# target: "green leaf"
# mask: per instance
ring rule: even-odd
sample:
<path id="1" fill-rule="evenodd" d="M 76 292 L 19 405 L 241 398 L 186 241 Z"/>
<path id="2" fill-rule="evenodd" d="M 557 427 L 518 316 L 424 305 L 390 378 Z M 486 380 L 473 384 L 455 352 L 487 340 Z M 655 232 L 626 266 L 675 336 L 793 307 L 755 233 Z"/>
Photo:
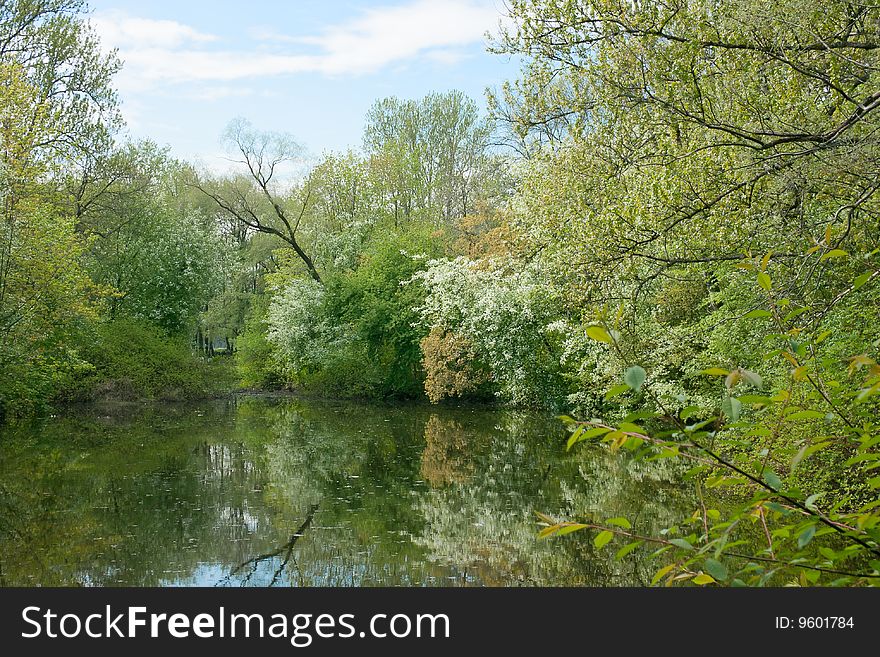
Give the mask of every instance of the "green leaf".
<path id="1" fill-rule="evenodd" d="M 606 545 L 612 540 L 614 536 L 613 532 L 607 530 L 603 530 L 595 537 L 594 542 L 595 547 L 599 549 L 603 548 Z"/>
<path id="2" fill-rule="evenodd" d="M 820 261 L 824 261 L 833 258 L 847 257 L 849 255 L 848 252 L 841 249 L 834 249 L 825 254 L 821 256 Z"/>
<path id="3" fill-rule="evenodd" d="M 617 517 L 606 520 L 606 524 L 611 525 L 618 526 L 626 529 L 630 529 L 633 527 L 626 517 Z"/>
<path id="4" fill-rule="evenodd" d="M 659 414 L 651 411 L 644 410 L 630 413 L 624 420 L 626 422 L 633 422 L 644 419 L 650 419 L 655 418 L 661 416 Z"/>
<path id="5" fill-rule="evenodd" d="M 777 491 L 782 487 L 782 483 L 780 478 L 772 469 L 767 469 L 764 474 L 764 481 L 773 489 Z"/>
<path id="6" fill-rule="evenodd" d="M 722 581 L 726 581 L 728 577 L 728 569 L 719 561 L 712 558 L 707 558 L 703 565 L 708 573 L 717 580 Z"/>
<path id="7" fill-rule="evenodd" d="M 744 395 L 739 395 L 738 398 L 742 403 L 745 403 L 757 405 L 769 405 L 773 403 L 773 399 L 765 395 L 746 394 Z"/>
<path id="8" fill-rule="evenodd" d="M 704 573 L 700 573 L 692 580 L 695 584 L 702 585 L 700 586 L 709 584 L 716 583 L 716 581 L 711 575 Z"/>
<path id="9" fill-rule="evenodd" d="M 818 548 L 821 555 L 833 562 L 837 557 L 837 553 L 833 550 L 827 547 L 822 546 Z"/>
<path id="10" fill-rule="evenodd" d="M 755 309 L 744 315 L 744 319 L 762 318 L 771 317 L 772 313 L 770 311 L 762 309 Z"/>
<path id="11" fill-rule="evenodd" d="M 870 279 L 873 274 L 869 272 L 859 276 L 854 280 L 853 285 L 853 289 L 857 290 L 864 286 Z"/>
<path id="12" fill-rule="evenodd" d="M 609 401 L 614 398 L 630 390 L 630 386 L 623 384 L 612 387 L 604 396 L 605 401 Z"/>
<path id="13" fill-rule="evenodd" d="M 783 319 L 784 322 L 787 322 L 809 311 L 809 307 L 799 307 L 785 315 Z"/>
<path id="14" fill-rule="evenodd" d="M 797 541 L 798 549 L 802 549 L 806 547 L 812 540 L 815 535 L 816 531 L 816 525 L 810 525 L 804 530 L 800 534 Z"/>
<path id="15" fill-rule="evenodd" d="M 564 522 L 551 525 L 540 530 L 537 537 L 541 539 L 553 536 L 563 536 L 567 534 L 587 528 L 587 525 L 569 522 Z"/>
<path id="16" fill-rule="evenodd" d="M 619 430 L 628 433 L 644 434 L 645 430 L 641 426 L 634 424 L 630 422 L 622 422 L 618 427 Z"/>
<path id="17" fill-rule="evenodd" d="M 586 329 L 587 336 L 596 341 L 611 344 L 614 342 L 608 332 L 602 326 L 591 326 Z"/>
<path id="18" fill-rule="evenodd" d="M 646 379 L 646 371 L 640 366 L 636 365 L 627 369 L 624 375 L 624 383 L 632 389 L 637 392 L 640 390 Z"/>
<path id="19" fill-rule="evenodd" d="M 809 496 L 805 501 L 804 505 L 809 509 L 816 510 L 815 502 L 824 495 L 824 492 L 820 492 Z"/>
<path id="20" fill-rule="evenodd" d="M 701 429 L 714 422 L 719 418 L 715 417 L 710 417 L 710 418 L 694 424 L 690 425 L 685 428 L 686 432 L 691 433 L 695 432 Z"/>
<path id="21" fill-rule="evenodd" d="M 603 435 L 612 430 L 607 428 L 601 427 L 593 428 L 586 431 L 584 427 L 580 427 L 572 434 L 567 443 L 567 450 L 570 450 L 576 443 Z"/>
<path id="22" fill-rule="evenodd" d="M 697 406 L 689 406 L 682 410 L 679 414 L 680 418 L 685 421 L 699 413 L 701 409 Z"/>
<path id="23" fill-rule="evenodd" d="M 772 287 L 772 284 L 770 276 L 764 272 L 760 272 L 757 277 L 758 284 L 766 291 L 770 291 Z"/>
<path id="24" fill-rule="evenodd" d="M 687 480 L 692 479 L 704 473 L 710 469 L 707 465 L 699 465 L 690 469 L 683 474 L 683 478 Z"/>
<path id="25" fill-rule="evenodd" d="M 880 477 L 874 477 L 870 479 L 869 479 L 867 483 L 872 489 L 876 489 L 880 488 Z"/>
<path id="26" fill-rule="evenodd" d="M 626 545 L 617 552 L 615 556 L 615 560 L 619 561 L 639 547 L 644 541 L 636 541 Z"/>
<path id="27" fill-rule="evenodd" d="M 804 459 L 816 452 L 832 444 L 832 441 L 825 441 L 814 445 L 806 444 L 796 453 L 792 460 L 791 464 L 792 470 Z"/>
<path id="28" fill-rule="evenodd" d="M 681 538 L 674 538 L 669 541 L 671 544 L 683 549 L 690 550 L 695 550 L 692 544 L 686 540 Z"/>
<path id="29" fill-rule="evenodd" d="M 727 376 L 729 373 L 729 371 L 719 368 L 708 368 L 710 369 L 702 370 L 701 374 L 712 376 Z"/>
<path id="30" fill-rule="evenodd" d="M 832 331 L 828 330 L 821 332 L 815 339 L 814 342 L 817 345 L 821 343 L 828 337 L 832 334 Z"/>
<path id="31" fill-rule="evenodd" d="M 662 568 L 656 572 L 651 581 L 651 585 L 655 585 L 667 574 L 674 568 L 675 564 L 671 564 Z"/>
<path id="32" fill-rule="evenodd" d="M 726 397 L 722 403 L 722 412 L 733 422 L 737 422 L 741 416 L 742 404 L 736 397 Z"/>

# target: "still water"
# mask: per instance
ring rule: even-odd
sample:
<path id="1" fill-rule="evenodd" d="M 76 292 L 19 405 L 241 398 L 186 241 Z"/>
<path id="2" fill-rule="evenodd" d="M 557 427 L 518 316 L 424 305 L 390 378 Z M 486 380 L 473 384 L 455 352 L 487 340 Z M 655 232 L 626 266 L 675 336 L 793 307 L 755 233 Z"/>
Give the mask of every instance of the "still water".
<path id="1" fill-rule="evenodd" d="M 81 409 L 0 434 L 0 585 L 125 586 L 617 586 L 646 584 L 656 568 L 634 556 L 616 563 L 613 549 L 596 550 L 587 531 L 552 540 L 538 540 L 535 510 L 557 516 L 628 517 L 642 534 L 654 532 L 694 509 L 690 493 L 676 484 L 668 462 L 638 463 L 598 447 L 582 446 L 566 454 L 564 428 L 552 416 L 510 411 L 309 401 L 295 398 L 242 397 L 196 404 Z"/>

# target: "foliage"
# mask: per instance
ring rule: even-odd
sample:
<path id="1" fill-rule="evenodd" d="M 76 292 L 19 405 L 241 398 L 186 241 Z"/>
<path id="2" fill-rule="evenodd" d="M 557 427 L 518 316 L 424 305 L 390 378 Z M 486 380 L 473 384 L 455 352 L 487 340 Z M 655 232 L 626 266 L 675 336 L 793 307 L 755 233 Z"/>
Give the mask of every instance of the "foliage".
<path id="1" fill-rule="evenodd" d="M 81 198 L 78 216 L 81 231 L 93 237 L 86 261 L 93 279 L 112 289 L 108 312 L 111 316 L 126 315 L 139 318 L 162 327 L 170 333 L 190 334 L 204 305 L 218 290 L 226 253 L 216 228 L 204 213 L 175 188 L 175 179 L 186 174 L 180 166 L 169 158 L 167 151 L 150 142 L 126 145 L 113 154 L 109 169 L 93 183 L 101 189 Z"/>
<path id="2" fill-rule="evenodd" d="M 414 309 L 421 300 L 421 289 L 403 284 L 423 267 L 428 253 L 435 252 L 442 246 L 426 226 L 417 223 L 397 231 L 373 235 L 361 254 L 357 269 L 328 276 L 323 284 L 298 278 L 284 283 L 274 296 L 268 312 L 268 340 L 273 346 L 290 383 L 308 390 L 333 395 L 382 397 L 419 395 L 422 387 L 420 340 L 422 336 Z M 283 281 L 287 278 L 282 271 L 274 279 Z"/>
<path id="3" fill-rule="evenodd" d="M 0 5 L 0 417 L 40 412 L 52 399 L 149 398 L 202 395 L 232 384 L 214 350 L 224 339 L 241 382 L 250 387 L 289 387 L 314 394 L 379 398 L 495 399 L 508 405 L 566 409 L 570 449 L 585 441 L 638 469 L 662 462 L 693 484 L 696 506 L 664 528 L 639 526 L 638 519 L 560 504 L 561 521 L 542 514 L 543 537 L 593 530 L 590 553 L 616 546 L 620 559 L 658 558 L 654 584 L 876 584 L 880 573 L 880 454 L 877 449 L 880 246 L 878 180 L 880 9 L 866 3 L 737 0 L 642 3 L 510 0 L 510 18 L 492 48 L 523 61 L 522 76 L 489 97 L 494 124 L 460 91 L 378 100 L 367 113 L 362 152 L 330 153 L 312 162 L 288 134 L 262 132 L 241 118 L 231 123 L 224 140 L 240 172 L 216 177 L 174 160 L 156 144 L 115 142 L 121 124 L 111 78 L 120 65 L 114 54 L 103 54 L 79 0 L 18 0 Z M 437 420 L 427 423 L 423 475 L 438 485 L 437 504 L 451 506 L 475 469 L 465 456 L 466 430 Z M 515 161 L 494 146 L 500 139 L 521 156 Z"/>
<path id="4" fill-rule="evenodd" d="M 491 188 L 493 161 L 487 152 L 491 130 L 489 124 L 480 117 L 476 103 L 460 92 L 433 93 L 420 100 L 403 100 L 393 97 L 377 101 L 367 114 L 364 145 L 378 183 L 376 189 L 386 201 L 395 223 L 415 217 L 448 221 L 470 214 Z"/>
<path id="5" fill-rule="evenodd" d="M 787 306 L 770 296 L 767 313 L 779 330 L 764 357 L 782 359 L 791 366 L 786 381 L 774 389 L 764 390 L 761 376 L 747 369 L 709 368 L 702 374 L 723 379 L 722 394 L 714 407 L 666 406 L 645 382 L 645 370 L 636 365 L 627 370 L 623 387 L 643 396 L 645 405 L 658 410 L 634 413 L 619 423 L 573 422 L 569 448 L 582 441 L 602 441 L 613 451 L 625 449 L 641 460 L 679 459 L 693 465 L 685 477 L 694 481 L 701 503 L 691 516 L 659 537 L 636 534 L 628 519 L 557 522 L 546 518 L 545 536 L 591 528 L 599 531 L 595 544 L 609 544 L 617 535 L 630 542 L 620 549 L 626 554 L 645 546 L 665 565 L 656 572 L 654 582 L 730 583 L 734 585 L 762 585 L 790 583 L 843 585 L 873 583 L 880 577 L 880 555 L 876 492 L 880 482 L 874 475 L 880 456 L 873 418 L 877 412 L 877 393 L 880 389 L 880 365 L 865 355 L 841 361 L 824 358 L 823 346 L 830 332 L 804 333 L 783 318 Z M 824 469 L 843 469 L 857 485 L 849 490 L 836 485 L 805 491 L 796 484 L 798 469 L 825 454 Z M 738 502 L 723 512 L 709 505 L 713 491 L 723 489 Z M 619 331 L 602 329 L 612 348 L 620 350 Z"/>
<path id="6" fill-rule="evenodd" d="M 237 341 L 237 349 L 235 353 L 235 365 L 240 384 L 248 388 L 267 389 L 281 388 L 283 382 L 283 374 L 280 370 L 274 350 L 268 339 L 268 297 L 264 295 L 256 298 L 251 305 Z"/>
<path id="7" fill-rule="evenodd" d="M 170 335 L 159 327 L 133 318 L 119 318 L 115 320 L 98 323 L 94 328 L 90 340 L 82 347 L 81 356 L 89 365 L 65 391 L 65 397 L 76 401 L 89 400 L 134 401 L 145 399 L 168 399 L 173 400 L 207 396 L 224 390 L 230 383 L 223 362 L 207 363 L 193 358 L 188 338 Z"/>
<path id="8" fill-rule="evenodd" d="M 418 309 L 423 324 L 432 330 L 450 331 L 471 344 L 475 357 L 469 367 L 486 366 L 498 394 L 503 401 L 519 405 L 553 405 L 561 397 L 564 387 L 559 371 L 557 349 L 558 337 L 554 323 L 559 317 L 558 306 L 542 285 L 540 274 L 532 268 L 516 272 L 500 260 L 471 260 L 460 256 L 456 258 L 429 261 L 425 270 L 416 274 L 414 280 L 427 289 L 427 296 Z"/>
<path id="9" fill-rule="evenodd" d="M 59 168 L 72 160 L 88 159 L 96 153 L 104 153 L 110 147 L 114 133 L 121 125 L 117 96 L 111 80 L 121 65 L 115 53 L 106 54 L 86 16 L 88 8 L 85 0 L 13 0 L 0 4 L 0 61 L 22 71 L 24 79 L 32 91 L 30 103 L 34 109 L 43 108 L 52 130 L 40 144 L 41 152 Z"/>
<path id="10" fill-rule="evenodd" d="M 559 523 L 545 517 L 545 536 L 594 528 L 596 548 L 629 537 L 620 557 L 644 544 L 663 560 L 654 583 L 837 584 L 876 583 L 878 547 L 874 461 L 875 351 L 877 255 L 876 7 L 791 0 L 768 7 L 745 0 L 630 5 L 593 0 L 580 3 L 512 2 L 510 27 L 495 46 L 498 50 L 527 56 L 522 78 L 493 99 L 493 105 L 528 159 L 518 204 L 518 229 L 532 243 L 564 314 L 563 362 L 579 388 L 569 399 L 577 414 L 602 420 L 573 424 L 572 444 L 589 438 L 642 459 L 689 459 L 700 507 L 660 535 L 639 534 L 628 519 L 583 518 Z M 711 505 L 718 488 L 737 503 L 732 510 Z M 842 331 L 842 317 L 860 317 L 866 330 Z M 700 372 L 724 379 L 722 394 Z"/>
<path id="11" fill-rule="evenodd" d="M 1 63 L 0 70 L 0 207 L 0 417 L 28 414 L 41 409 L 69 372 L 79 364 L 76 355 L 68 343 L 68 337 L 80 321 L 93 315 L 95 289 L 81 268 L 79 260 L 83 245 L 76 235 L 72 218 L 57 208 L 40 181 L 48 173 L 49 163 L 42 155 L 41 145 L 57 135 L 50 119 L 50 106 L 35 100 L 36 89 L 28 83 L 20 65 Z"/>
<path id="12" fill-rule="evenodd" d="M 452 332 L 435 327 L 419 342 L 423 357 L 422 364 L 425 371 L 425 392 L 431 403 L 437 403 L 445 398 L 460 397 L 472 394 L 488 379 L 487 373 L 479 366 L 476 354 L 470 342 Z"/>

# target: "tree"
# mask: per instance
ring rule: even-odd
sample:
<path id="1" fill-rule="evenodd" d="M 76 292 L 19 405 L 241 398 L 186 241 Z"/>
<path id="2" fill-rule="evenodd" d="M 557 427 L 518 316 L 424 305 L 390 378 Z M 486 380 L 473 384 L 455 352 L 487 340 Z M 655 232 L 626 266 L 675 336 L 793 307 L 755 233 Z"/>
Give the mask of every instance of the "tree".
<path id="1" fill-rule="evenodd" d="M 522 133 L 539 133 L 565 147 L 557 158 L 543 157 L 544 166 L 535 166 L 524 198 L 537 199 L 548 188 L 559 202 L 551 213 L 533 203 L 534 217 L 543 225 L 547 241 L 562 233 L 591 246 L 591 287 L 599 294 L 614 287 L 605 283 L 623 273 L 634 281 L 630 293 L 650 293 L 659 281 L 680 275 L 680 267 L 702 262 L 735 263 L 745 253 L 765 253 L 772 248 L 774 264 L 801 271 L 795 286 L 815 291 L 815 271 L 801 268 L 794 256 L 807 235 L 820 239 L 827 227 L 838 236 L 827 245 L 829 251 L 861 238 L 874 244 L 877 180 L 876 126 L 880 96 L 875 88 L 879 46 L 876 9 L 869 5 L 838 2 L 821 6 L 802 0 L 791 0 L 766 8 L 749 0 L 626 5 L 599 0 L 573 3 L 511 2 L 515 27 L 502 36 L 497 49 L 528 56 L 521 82 L 508 89 L 508 102 L 495 100 Z M 825 290 L 829 301 L 840 291 Z"/>
<path id="2" fill-rule="evenodd" d="M 295 162 L 302 149 L 287 135 L 258 132 L 246 121 L 239 119 L 231 123 L 226 132 L 225 140 L 230 150 L 235 151 L 234 161 L 244 166 L 247 173 L 236 178 L 207 184 L 195 182 L 196 187 L 215 201 L 221 210 L 250 230 L 275 236 L 284 241 L 296 254 L 313 280 L 320 283 L 321 277 L 313 261 L 300 244 L 298 232 L 311 202 L 311 182 L 307 176 L 300 186 L 295 186 L 286 200 L 280 192 L 279 171 L 285 164 Z"/>
<path id="3" fill-rule="evenodd" d="M 172 334 L 186 333 L 193 327 L 200 312 L 217 290 L 220 271 L 224 264 L 224 246 L 212 218 L 188 198 L 180 198 L 180 193 L 189 193 L 189 188 L 175 183 L 189 172 L 169 157 L 168 151 L 151 142 L 123 145 L 106 158 L 88 181 L 82 180 L 75 197 L 76 219 L 80 231 L 89 238 L 89 247 L 85 261 L 94 280 L 110 289 L 109 317 L 128 315 L 156 324 Z"/>
<path id="4" fill-rule="evenodd" d="M 85 17 L 87 6 L 85 0 L 9 0 L 0 4 L 0 60 L 18 65 L 33 91 L 32 113 L 39 106 L 45 107 L 53 129 L 38 146 L 59 163 L 67 163 L 66 158 L 91 158 L 112 146 L 112 136 L 122 124 L 116 92 L 112 85 L 112 78 L 122 65 L 114 52 L 104 54 L 98 39 Z"/>
<path id="5" fill-rule="evenodd" d="M 368 113 L 364 137 L 364 146 L 372 166 L 381 181 L 386 201 L 395 220 L 409 219 L 416 213 L 426 213 L 437 221 L 448 221 L 471 213 L 481 197 L 487 176 L 492 170 L 489 152 L 490 124 L 480 117 L 476 103 L 460 92 L 455 91 L 444 94 L 433 93 L 418 101 L 389 98 L 376 102 Z"/>
<path id="6" fill-rule="evenodd" d="M 20 65 L 0 63 L 0 374 L 0 416 L 34 410 L 56 387 L 67 371 L 76 366 L 77 359 L 63 338 L 81 318 L 93 314 L 92 287 L 79 262 L 82 246 L 75 233 L 72 218 L 58 209 L 42 185 L 49 164 L 40 155 L 40 145 L 54 135 L 49 107 L 34 100 L 35 90 L 26 80 Z"/>
<path id="7" fill-rule="evenodd" d="M 304 236 L 316 263 L 323 271 L 353 270 L 357 267 L 359 255 L 370 233 L 382 217 L 382 212 L 375 172 L 370 169 L 369 162 L 356 153 L 350 151 L 344 154 L 329 154 L 324 156 L 309 174 L 312 201 L 309 211 L 309 221 L 304 227 Z"/>
<path id="8" fill-rule="evenodd" d="M 563 346 L 582 392 L 569 400 L 589 422 L 570 421 L 570 446 L 589 440 L 634 458 L 685 461 L 695 488 L 695 512 L 660 535 L 639 532 L 625 519 L 544 519 L 543 536 L 593 529 L 596 548 L 620 539 L 622 555 L 649 545 L 663 558 L 654 582 L 708 584 L 828 583 L 858 584 L 876 581 L 878 547 L 876 417 L 880 372 L 875 355 L 878 264 L 878 70 L 880 10 L 865 3 L 786 1 L 770 6 L 746 0 L 656 3 L 517 1 L 511 3 L 513 27 L 500 38 L 498 49 L 527 57 L 521 82 L 507 87 L 507 98 L 495 102 L 532 150 L 517 205 L 519 224 L 563 303 L 567 336 Z M 712 489 L 724 485 L 733 504 L 720 510 L 711 506 Z"/>

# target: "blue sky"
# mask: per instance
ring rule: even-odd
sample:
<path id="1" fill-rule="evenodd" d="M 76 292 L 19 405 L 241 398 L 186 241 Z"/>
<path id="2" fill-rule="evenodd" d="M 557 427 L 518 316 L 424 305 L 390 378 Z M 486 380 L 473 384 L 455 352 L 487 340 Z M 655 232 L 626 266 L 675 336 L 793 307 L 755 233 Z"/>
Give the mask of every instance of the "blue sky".
<path id="1" fill-rule="evenodd" d="M 506 57 L 486 53 L 485 32 L 496 32 L 504 10 L 503 0 L 330 0 L 319 2 L 200 0 L 91 0 L 92 21 L 104 44 L 117 48 L 125 64 L 116 81 L 132 138 L 150 138 L 171 146 L 174 156 L 199 160 L 213 168 L 222 168 L 220 136 L 231 119 L 243 116 L 261 130 L 288 132 L 312 154 L 360 147 L 364 116 L 374 100 L 392 95 L 416 99 L 431 91 L 459 89 L 484 105 L 484 90 L 517 76 L 518 65 Z"/>

